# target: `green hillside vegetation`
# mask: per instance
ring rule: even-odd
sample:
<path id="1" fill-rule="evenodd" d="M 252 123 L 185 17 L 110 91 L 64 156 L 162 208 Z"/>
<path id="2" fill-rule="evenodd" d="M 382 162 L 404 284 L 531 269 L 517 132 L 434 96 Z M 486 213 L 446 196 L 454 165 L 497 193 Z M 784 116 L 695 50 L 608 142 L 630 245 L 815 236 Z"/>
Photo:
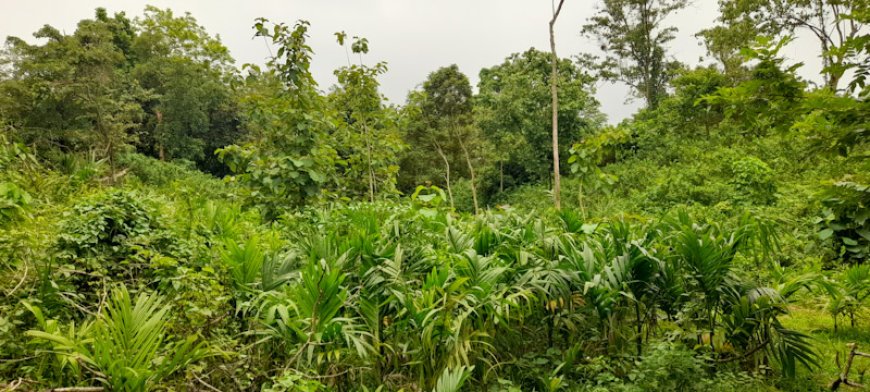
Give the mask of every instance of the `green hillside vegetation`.
<path id="1" fill-rule="evenodd" d="M 378 86 L 389 65 L 368 59 L 369 40 L 337 31 L 335 41 L 347 51 L 348 64 L 335 70 L 336 86 L 320 87 L 310 73 L 309 22 L 252 21 L 254 34 L 271 48 L 268 64 L 237 66 L 226 47 L 191 16 L 151 7 L 135 18 L 99 9 L 68 35 L 46 24 L 32 42 L 9 36 L 0 69 L 0 390 L 133 391 L 825 391 L 842 376 L 850 344 L 870 353 L 870 85 L 870 9 L 864 1 L 721 0 L 718 24 L 697 34 L 710 52 L 706 63 L 693 68 L 672 60 L 668 44 L 678 33 L 664 18 L 686 6 L 683 0 L 604 0 L 587 22 L 558 19 L 600 43 L 602 53 L 564 56 L 532 48 L 481 70 L 476 90 L 455 64 L 437 68 L 399 105 L 387 102 Z M 595 85 L 602 80 L 624 81 L 645 107 L 617 125 L 608 125 L 595 97 Z M 797 76 L 801 66 L 781 54 L 795 33 L 816 32 L 825 68 L 819 85 Z M 856 356 L 848 381 L 862 384 L 870 360 Z"/>

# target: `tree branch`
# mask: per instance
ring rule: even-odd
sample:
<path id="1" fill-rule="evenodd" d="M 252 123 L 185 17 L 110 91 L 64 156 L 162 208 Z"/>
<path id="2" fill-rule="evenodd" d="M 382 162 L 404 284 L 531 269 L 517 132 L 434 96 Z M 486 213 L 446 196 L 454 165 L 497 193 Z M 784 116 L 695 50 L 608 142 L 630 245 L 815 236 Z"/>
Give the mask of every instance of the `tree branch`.
<path id="1" fill-rule="evenodd" d="M 715 362 L 720 363 L 725 363 L 734 361 L 746 358 L 763 348 L 770 343 L 770 339 L 768 338 L 755 347 L 746 352 L 742 355 L 734 357 L 719 359 Z"/>

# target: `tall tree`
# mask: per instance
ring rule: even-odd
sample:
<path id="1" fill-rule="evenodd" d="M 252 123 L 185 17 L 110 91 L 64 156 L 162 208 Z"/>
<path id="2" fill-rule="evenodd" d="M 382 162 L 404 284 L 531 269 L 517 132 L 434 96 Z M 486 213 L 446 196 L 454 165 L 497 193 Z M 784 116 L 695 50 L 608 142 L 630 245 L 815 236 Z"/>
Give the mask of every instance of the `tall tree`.
<path id="1" fill-rule="evenodd" d="M 37 38 L 46 38 L 43 45 L 32 45 L 19 38 L 9 37 L 11 60 L 14 64 L 9 76 L 0 87 L 13 106 L 0 107 L 0 112 L 12 122 L 20 138 L 40 151 L 54 149 L 65 151 L 92 150 L 108 160 L 114 177 L 117 154 L 135 138 L 131 130 L 139 121 L 141 109 L 136 102 L 144 93 L 126 72 L 129 62 L 130 39 L 135 34 L 128 20 L 122 12 L 109 18 L 104 9 L 96 9 L 95 18 L 80 21 L 73 35 L 66 35 L 47 25 L 33 35 Z"/>
<path id="2" fill-rule="evenodd" d="M 558 144 L 558 93 L 557 89 L 558 73 L 558 58 L 556 52 L 554 26 L 564 4 L 564 0 L 559 0 L 558 6 L 553 9 L 552 18 L 549 23 L 549 32 L 551 52 L 551 76 L 550 80 L 552 115 L 552 144 L 554 183 L 553 194 L 555 207 L 557 210 L 561 208 L 560 193 L 561 192 L 559 151 Z"/>
<path id="3" fill-rule="evenodd" d="M 110 175 L 111 181 L 115 182 L 116 162 L 118 152 L 133 139 L 130 131 L 141 116 L 141 108 L 136 101 L 137 95 L 142 94 L 137 84 L 125 74 L 117 70 L 118 64 L 126 59 L 111 40 L 112 36 L 98 21 L 85 21 L 80 24 L 75 34 L 82 49 L 75 60 L 76 70 L 69 86 L 74 97 L 79 101 L 82 112 L 80 116 L 88 125 L 93 126 L 95 139 L 93 145 L 102 151 L 109 163 L 111 171 Z"/>
<path id="4" fill-rule="evenodd" d="M 666 45 L 675 38 L 676 27 L 663 25 L 667 16 L 685 7 L 688 0 L 603 0 L 602 6 L 582 29 L 583 34 L 597 40 L 606 57 L 596 63 L 600 75 L 607 80 L 621 81 L 629 85 L 636 96 L 643 98 L 648 108 L 655 108 L 666 92 L 669 81 L 679 67 L 679 63 L 668 58 Z"/>
<path id="5" fill-rule="evenodd" d="M 721 19 L 729 27 L 738 23 L 749 24 L 757 27 L 759 31 L 768 35 L 789 34 L 799 30 L 809 31 L 819 42 L 826 87 L 832 91 L 838 91 L 840 81 L 857 53 L 849 50 L 844 44 L 860 34 L 865 25 L 860 18 L 852 18 L 853 11 L 865 5 L 867 0 L 720 0 Z"/>
<path id="6" fill-rule="evenodd" d="M 720 15 L 719 20 L 721 24 L 700 31 L 696 36 L 702 38 L 708 54 L 720 64 L 725 75 L 736 81 L 745 79 L 750 71 L 745 65 L 745 56 L 741 53 L 741 49 L 751 47 L 757 36 L 766 34 L 754 23 L 747 19 L 726 19 L 725 15 Z"/>
<path id="7" fill-rule="evenodd" d="M 232 66 L 233 60 L 228 50 L 217 37 L 210 36 L 190 14 L 176 15 L 171 11 L 148 6 L 143 18 L 135 20 L 139 32 L 132 44 L 133 56 L 136 60 L 131 72 L 140 85 L 151 92 L 149 99 L 141 102 L 147 117 L 140 131 L 139 150 L 163 159 L 181 158 L 197 162 L 198 168 L 217 174 L 226 174 L 226 168 L 215 159 L 214 150 L 239 141 L 242 136 L 236 98 L 230 86 L 234 79 L 236 71 Z"/>
<path id="8" fill-rule="evenodd" d="M 406 183 L 406 187 L 412 187 L 427 181 L 432 181 L 436 172 L 443 172 L 446 187 L 452 203 L 452 195 L 451 176 L 454 180 L 459 176 L 469 178 L 469 185 L 475 210 L 479 210 L 475 164 L 482 159 L 483 141 L 473 121 L 473 95 L 469 80 L 455 64 L 432 72 L 423 84 L 421 91 L 411 92 L 405 114 L 416 119 L 406 130 L 405 138 L 409 145 L 415 145 L 416 149 L 409 149 L 403 160 L 403 167 L 406 176 L 412 183 Z M 439 171 L 437 167 L 443 167 L 443 171 Z"/>
<path id="9" fill-rule="evenodd" d="M 486 182 L 490 187 L 484 193 L 495 194 L 501 190 L 524 184 L 550 180 L 553 169 L 551 133 L 546 131 L 552 130 L 551 53 L 531 49 L 525 52 L 511 55 L 503 63 L 481 70 L 475 105 L 475 120 L 484 136 L 493 147 L 499 180 Z M 560 156 L 566 156 L 569 146 L 585 134 L 598 127 L 604 120 L 594 96 L 594 79 L 577 64 L 562 57 L 557 63 L 559 92 L 558 119 L 559 126 L 558 145 Z M 565 162 L 559 162 L 561 173 L 566 169 Z"/>
<path id="10" fill-rule="evenodd" d="M 278 47 L 276 55 L 267 61 L 267 70 L 261 72 L 257 66 L 250 66 L 251 73 L 243 87 L 241 104 L 245 124 L 249 131 L 249 142 L 242 145 L 232 145 L 219 150 L 220 157 L 250 190 L 254 201 L 263 207 L 267 218 L 275 219 L 282 209 L 305 203 L 322 195 L 335 170 L 337 155 L 332 145 L 329 133 L 333 126 L 335 117 L 325 99 L 318 91 L 316 82 L 310 72 L 312 49 L 307 44 L 309 22 L 300 20 L 291 26 L 281 23 L 273 24 L 261 17 L 253 26 L 257 34 Z"/>
<path id="11" fill-rule="evenodd" d="M 334 135 L 336 140 L 335 144 L 343 163 L 342 190 L 358 193 L 359 185 L 367 184 L 369 201 L 374 201 L 379 194 L 396 194 L 396 177 L 398 170 L 398 154 L 403 146 L 396 125 L 396 113 L 394 109 L 385 106 L 383 97 L 379 91 L 378 77 L 387 71 L 386 63 L 380 62 L 371 67 L 362 63 L 362 55 L 368 53 L 368 43 L 365 38 L 355 37 L 351 46 L 353 53 L 360 55 L 360 63 L 340 68 L 334 71 L 339 83 L 329 97 L 340 120 Z M 336 34 L 340 45 L 345 46 L 346 35 L 342 32 Z"/>

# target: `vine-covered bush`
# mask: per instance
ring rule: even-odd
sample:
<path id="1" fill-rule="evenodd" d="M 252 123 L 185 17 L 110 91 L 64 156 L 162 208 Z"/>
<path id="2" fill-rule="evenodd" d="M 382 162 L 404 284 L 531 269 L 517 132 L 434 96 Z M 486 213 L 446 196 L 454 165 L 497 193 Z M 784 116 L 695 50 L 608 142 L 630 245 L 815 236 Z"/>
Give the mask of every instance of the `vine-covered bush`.
<path id="1" fill-rule="evenodd" d="M 818 235 L 821 239 L 830 242 L 838 258 L 850 263 L 861 263 L 867 261 L 870 256 L 870 185 L 862 184 L 850 181 L 840 181 L 829 186 L 824 190 L 822 203 L 823 207 L 822 216 L 815 220 L 819 229 Z"/>
<path id="2" fill-rule="evenodd" d="M 774 172 L 764 161 L 752 156 L 747 156 L 742 158 L 734 160 L 731 165 L 733 176 L 731 181 L 746 202 L 762 204 L 768 204 L 772 202 L 776 199 L 776 188 L 774 180 Z"/>
<path id="3" fill-rule="evenodd" d="M 150 261 L 161 254 L 172 255 L 182 250 L 172 233 L 163 228 L 154 211 L 146 205 L 147 196 L 137 192 L 116 189 L 101 193 L 73 207 L 66 215 L 60 226 L 60 233 L 54 246 L 54 256 L 61 265 L 61 273 L 68 276 L 79 288 L 103 283 L 105 279 L 136 281 L 144 271 L 151 270 Z"/>

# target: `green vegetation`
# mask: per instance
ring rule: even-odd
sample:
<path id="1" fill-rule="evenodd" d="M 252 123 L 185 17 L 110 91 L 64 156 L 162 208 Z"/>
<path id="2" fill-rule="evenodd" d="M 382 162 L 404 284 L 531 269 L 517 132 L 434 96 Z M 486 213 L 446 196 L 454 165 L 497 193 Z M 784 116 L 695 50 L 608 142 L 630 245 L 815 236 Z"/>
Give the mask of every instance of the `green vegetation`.
<path id="1" fill-rule="evenodd" d="M 9 37 L 0 68 L 0 390 L 94 387 L 112 391 L 192 390 L 327 391 L 792 391 L 825 390 L 839 377 L 848 342 L 870 352 L 870 207 L 868 35 L 859 28 L 870 22 L 868 5 L 858 1 L 722 0 L 719 24 L 699 33 L 715 63 L 692 68 L 669 59 L 666 46 L 679 32 L 665 22 L 686 3 L 678 0 L 607 0 L 590 21 L 567 21 L 602 42 L 603 56 L 581 55 L 577 61 L 532 49 L 481 70 L 477 93 L 456 65 L 436 68 L 402 106 L 388 104 L 378 89 L 387 64 L 366 62 L 370 41 L 338 31 L 335 36 L 349 63 L 335 70 L 338 84 L 323 92 L 312 77 L 308 22 L 253 21 L 255 34 L 274 52 L 266 65 L 235 67 L 227 49 L 190 16 L 150 7 L 137 19 L 99 9 L 69 36 L 47 25 L 36 33 L 39 45 Z M 800 78 L 781 50 L 799 28 L 820 32 L 825 83 L 818 87 Z M 598 79 L 625 80 L 648 106 L 619 124 L 607 126 L 592 89 Z M 857 358 L 849 379 L 859 383 L 870 363 Z M 556 81 L 558 106 L 553 105 L 550 81 Z M 566 159 L 553 165 L 554 148 Z"/>

